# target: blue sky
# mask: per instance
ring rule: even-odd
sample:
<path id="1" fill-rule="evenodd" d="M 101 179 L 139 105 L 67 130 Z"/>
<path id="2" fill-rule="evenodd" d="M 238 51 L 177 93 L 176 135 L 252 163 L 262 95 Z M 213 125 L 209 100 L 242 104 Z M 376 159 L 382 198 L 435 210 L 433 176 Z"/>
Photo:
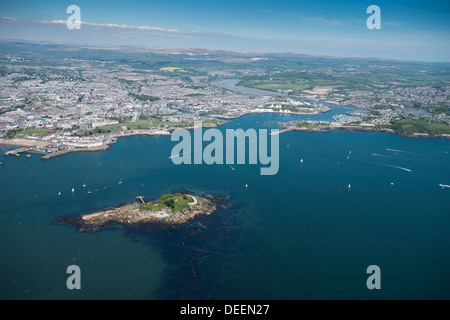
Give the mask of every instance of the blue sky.
<path id="1" fill-rule="evenodd" d="M 82 0 L 60 1 L 0 0 L 0 38 L 90 43 L 95 44 L 114 44 L 175 47 L 195 47 L 221 49 L 303 53 L 336 56 L 393 58 L 407 60 L 450 61 L 450 1 L 339 1 L 321 0 L 313 1 L 291 0 L 229 0 L 225 1 L 183 0 L 145 1 L 130 0 L 124 1 Z M 76 3 L 81 9 L 82 30 L 68 30 L 63 23 L 67 18 L 66 7 Z M 381 30 L 370 30 L 366 28 L 366 21 L 369 16 L 366 12 L 367 7 L 374 4 L 381 8 Z M 135 28 L 140 26 L 155 27 L 160 29 L 151 29 Z M 122 27 L 107 26 L 107 24 L 114 24 Z"/>

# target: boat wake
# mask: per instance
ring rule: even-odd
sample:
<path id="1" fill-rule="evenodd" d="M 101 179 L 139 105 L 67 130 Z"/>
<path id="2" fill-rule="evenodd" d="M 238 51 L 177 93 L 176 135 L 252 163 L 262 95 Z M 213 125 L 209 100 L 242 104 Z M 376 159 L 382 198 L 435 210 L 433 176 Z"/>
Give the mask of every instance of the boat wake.
<path id="1" fill-rule="evenodd" d="M 395 149 L 386 148 L 387 151 L 396 152 L 411 154 L 418 155 L 420 154 L 408 151 L 401 150 Z"/>
<path id="2" fill-rule="evenodd" d="M 388 167 L 394 167 L 392 168 L 403 170 L 408 172 L 412 172 L 412 170 L 407 168 L 397 166 L 391 165 L 384 165 Z"/>
<path id="3" fill-rule="evenodd" d="M 374 156 L 386 158 L 394 158 L 394 157 L 386 155 L 382 155 L 374 153 L 371 154 Z"/>
<path id="4" fill-rule="evenodd" d="M 199 148 L 189 151 L 183 152 L 181 155 L 180 153 L 173 155 L 172 155 L 168 158 L 171 159 L 179 157 L 190 154 L 196 151 L 201 150 L 201 148 Z"/>

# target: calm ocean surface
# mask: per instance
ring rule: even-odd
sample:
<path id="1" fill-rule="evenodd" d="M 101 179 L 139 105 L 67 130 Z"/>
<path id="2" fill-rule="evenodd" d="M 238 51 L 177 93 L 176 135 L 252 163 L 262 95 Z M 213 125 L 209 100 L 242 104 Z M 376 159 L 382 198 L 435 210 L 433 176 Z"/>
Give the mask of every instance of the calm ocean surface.
<path id="1" fill-rule="evenodd" d="M 280 135 L 280 169 L 276 176 L 260 176 L 260 165 L 221 165 L 174 165 L 169 157 L 174 144 L 168 136 L 136 137 L 121 138 L 109 151 L 69 154 L 43 162 L 37 155 L 5 158 L 3 154 L 8 148 L 0 149 L 4 166 L 0 168 L 0 299 L 415 299 L 450 299 L 450 189 L 439 188 L 440 183 L 450 185 L 450 141 L 443 139 L 413 139 L 385 133 L 333 132 L 326 133 L 287 132 Z M 97 233 L 79 233 L 70 226 L 53 224 L 61 216 L 85 214 L 131 202 L 139 195 L 155 199 L 166 193 L 185 189 L 201 194 L 221 195 L 231 203 L 210 216 L 201 218 L 182 228 L 148 233 L 115 226 Z M 328 113 L 316 116 L 265 114 L 249 115 L 232 121 L 220 128 L 277 128 L 277 122 L 301 119 L 330 119 L 333 114 L 347 111 L 339 107 Z M 81 268 L 81 290 L 68 290 L 66 268 L 74 263 Z M 368 290 L 366 286 L 368 265 L 378 265 L 381 269 L 381 290 Z"/>

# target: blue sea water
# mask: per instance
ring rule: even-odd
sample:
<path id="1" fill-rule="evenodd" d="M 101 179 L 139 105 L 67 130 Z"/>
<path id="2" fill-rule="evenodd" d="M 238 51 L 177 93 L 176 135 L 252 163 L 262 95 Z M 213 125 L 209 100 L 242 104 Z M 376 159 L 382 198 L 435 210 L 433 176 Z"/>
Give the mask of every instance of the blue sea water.
<path id="1" fill-rule="evenodd" d="M 122 138 L 108 151 L 70 154 L 44 161 L 34 154 L 31 158 L 4 157 L 5 148 L 1 149 L 0 186 L 0 299 L 450 299 L 450 189 L 438 187 L 440 183 L 450 185 L 450 140 L 409 138 L 387 133 L 332 132 L 320 133 L 291 131 L 280 134 L 280 169 L 275 176 L 261 176 L 257 165 L 224 165 L 174 165 L 169 157 L 174 144 L 168 136 L 139 136 Z M 55 220 L 63 216 L 86 214 L 134 201 L 138 195 L 156 199 L 163 194 L 185 189 L 200 194 L 219 195 L 231 201 L 227 206 L 182 228 L 148 232 L 115 226 L 97 233 L 80 233 L 71 226 L 54 224 Z M 279 122 L 301 119 L 330 119 L 333 114 L 346 111 L 338 107 L 331 112 L 315 116 L 268 114 L 249 115 L 230 121 L 219 129 L 276 128 Z M 81 268 L 81 290 L 68 290 L 66 268 L 74 263 Z M 381 270 L 381 290 L 369 290 L 366 285 L 368 265 L 378 265 Z"/>

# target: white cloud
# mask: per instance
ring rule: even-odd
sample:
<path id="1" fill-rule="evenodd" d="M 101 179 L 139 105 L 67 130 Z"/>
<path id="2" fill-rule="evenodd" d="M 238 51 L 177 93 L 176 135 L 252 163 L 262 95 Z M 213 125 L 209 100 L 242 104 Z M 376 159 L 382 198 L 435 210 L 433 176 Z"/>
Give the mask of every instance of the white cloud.
<path id="1" fill-rule="evenodd" d="M 134 30 L 152 31 L 156 31 L 174 33 L 195 33 L 197 32 L 189 31 L 185 31 L 173 29 L 166 29 L 158 27 L 150 26 L 136 26 L 132 25 L 112 24 L 105 24 L 93 23 L 85 21 L 81 21 L 81 26 L 89 26 L 105 28 L 114 28 Z M 51 24 L 66 24 L 66 20 L 54 20 L 50 21 L 33 21 L 34 23 Z"/>
<path id="2" fill-rule="evenodd" d="M 305 22 L 310 23 L 314 23 L 330 25 L 343 25 L 344 23 L 343 21 L 337 20 L 326 19 L 321 17 L 307 17 L 302 19 Z"/>
<path id="3" fill-rule="evenodd" d="M 5 22 L 20 22 L 20 20 L 16 19 L 17 18 L 7 17 L 0 17 L 0 21 Z"/>

